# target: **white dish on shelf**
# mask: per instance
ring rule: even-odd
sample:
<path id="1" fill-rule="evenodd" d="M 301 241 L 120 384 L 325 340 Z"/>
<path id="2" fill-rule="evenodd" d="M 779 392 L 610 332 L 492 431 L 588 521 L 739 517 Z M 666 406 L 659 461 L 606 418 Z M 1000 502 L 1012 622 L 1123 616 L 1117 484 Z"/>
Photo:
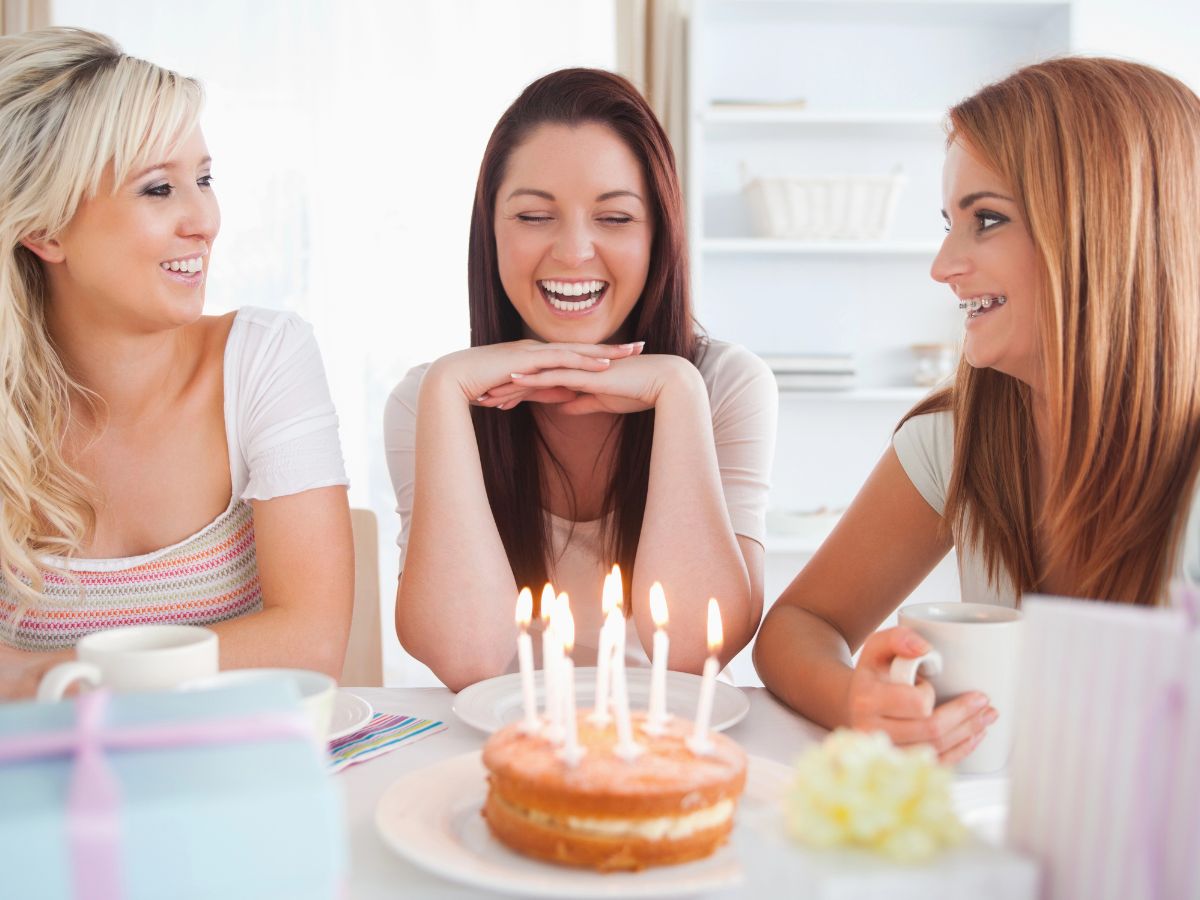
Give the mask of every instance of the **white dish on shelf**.
<path id="1" fill-rule="evenodd" d="M 369 723 L 374 713 L 372 705 L 357 695 L 344 690 L 338 690 L 335 696 L 330 724 L 329 740 L 332 741 L 353 733 Z"/>
<path id="2" fill-rule="evenodd" d="M 744 876 L 739 848 L 740 841 L 758 841 L 780 830 L 778 802 L 793 774 L 791 769 L 773 761 L 750 755 L 746 788 L 737 810 L 732 840 L 707 859 L 679 865 L 649 868 L 640 872 L 603 873 L 554 865 L 518 855 L 493 838 L 480 812 L 486 795 L 486 774 L 479 751 L 456 756 L 404 775 L 385 790 L 376 806 L 375 821 L 377 832 L 391 849 L 414 864 L 452 881 L 502 893 L 555 898 L 607 897 L 634 898 L 688 895 L 738 884 Z"/>
<path id="3" fill-rule="evenodd" d="M 958 776 L 952 787 L 952 802 L 963 823 L 984 842 L 995 847 L 1003 846 L 1007 821 L 1009 779 L 1005 776 L 985 775 L 981 776 Z"/>
<path id="4" fill-rule="evenodd" d="M 469 686 L 458 693 L 452 707 L 455 714 L 468 725 L 489 733 L 523 718 L 520 673 L 510 673 L 485 680 Z M 691 720 L 695 716 L 701 681 L 699 676 L 670 670 L 667 674 L 667 713 Z M 733 685 L 718 681 L 715 689 L 711 728 L 717 731 L 727 729 L 741 720 L 749 712 L 749 701 L 744 693 Z M 632 711 L 643 711 L 648 707 L 650 668 L 626 668 L 629 701 Z M 582 709 L 591 709 L 595 703 L 595 667 L 583 667 L 575 671 L 576 704 Z M 540 669 L 534 676 L 539 710 L 545 702 Z"/>

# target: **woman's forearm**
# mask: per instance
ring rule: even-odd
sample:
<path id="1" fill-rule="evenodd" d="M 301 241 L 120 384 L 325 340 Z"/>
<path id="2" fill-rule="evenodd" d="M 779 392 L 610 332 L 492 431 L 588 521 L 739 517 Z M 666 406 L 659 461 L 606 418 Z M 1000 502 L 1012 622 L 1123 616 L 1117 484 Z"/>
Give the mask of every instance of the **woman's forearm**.
<path id="1" fill-rule="evenodd" d="M 406 560 L 397 595 L 396 630 L 405 649 L 428 666 L 453 690 L 505 670 L 516 648 L 516 628 L 513 617 L 517 586 L 489 504 L 470 409 L 458 385 L 442 379 L 436 363 L 423 379 L 418 404 L 414 497 Z"/>
<path id="2" fill-rule="evenodd" d="M 643 645 L 650 649 L 654 627 L 647 601 L 650 584 L 662 581 L 670 608 L 671 668 L 699 673 L 707 655 L 707 599 L 714 596 L 720 603 L 724 636 L 722 663 L 733 657 L 754 635 L 761 613 L 761 597 L 752 597 L 751 579 L 730 522 L 721 483 L 712 430 L 712 419 L 707 390 L 695 368 L 683 362 L 664 386 L 655 405 L 655 422 L 647 499 L 633 582 L 633 612 Z"/>
<path id="3" fill-rule="evenodd" d="M 849 725 L 847 699 L 853 670 L 851 653 L 844 639 L 833 626 L 814 614 L 792 604 L 778 603 L 767 613 L 755 642 L 753 657 L 756 669 L 764 684 L 775 696 L 810 720 L 827 728 Z"/>

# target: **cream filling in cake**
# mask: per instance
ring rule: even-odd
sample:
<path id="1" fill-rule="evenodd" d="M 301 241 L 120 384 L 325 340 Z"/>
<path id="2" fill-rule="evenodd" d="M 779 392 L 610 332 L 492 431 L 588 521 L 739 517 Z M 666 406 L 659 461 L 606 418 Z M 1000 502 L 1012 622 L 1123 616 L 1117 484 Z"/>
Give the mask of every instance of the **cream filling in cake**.
<path id="1" fill-rule="evenodd" d="M 648 840 L 677 840 L 686 838 L 697 832 L 704 831 L 724 824 L 732 817 L 735 805 L 733 800 L 725 799 L 709 807 L 685 815 L 644 818 L 601 818 L 570 816 L 555 816 L 535 810 L 521 808 L 505 803 L 535 824 L 557 829 L 564 829 L 606 837 L 635 837 Z"/>

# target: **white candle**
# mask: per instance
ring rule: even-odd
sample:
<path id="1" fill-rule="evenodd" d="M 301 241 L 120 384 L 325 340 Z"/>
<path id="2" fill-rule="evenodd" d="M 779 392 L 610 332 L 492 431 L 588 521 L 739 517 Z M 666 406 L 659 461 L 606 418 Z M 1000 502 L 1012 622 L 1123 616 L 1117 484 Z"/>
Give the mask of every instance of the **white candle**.
<path id="1" fill-rule="evenodd" d="M 618 571 L 617 575 L 610 573 L 605 576 L 602 594 L 602 608 L 603 620 L 600 632 L 597 660 L 595 706 L 590 718 L 593 724 L 600 728 L 606 727 L 610 719 L 609 708 L 609 692 L 611 659 L 616 629 L 612 614 L 613 610 L 620 607 L 622 591 Z"/>
<path id="2" fill-rule="evenodd" d="M 546 737 L 550 740 L 556 742 L 561 739 L 562 729 L 560 718 L 559 691 L 559 665 L 561 654 L 561 644 L 555 633 L 553 613 L 556 606 L 556 598 L 552 585 L 546 584 L 543 590 L 540 602 L 540 615 L 543 626 L 542 642 L 543 646 L 543 678 L 545 694 L 545 710 L 547 722 Z"/>
<path id="3" fill-rule="evenodd" d="M 712 750 L 712 743 L 709 737 L 709 728 L 715 689 L 715 681 L 718 671 L 718 663 L 717 654 L 720 650 L 723 642 L 721 618 L 718 603 L 711 597 L 708 602 L 707 635 L 709 654 L 703 669 L 701 688 L 693 732 L 687 742 L 690 749 L 698 755 L 709 754 Z"/>
<path id="4" fill-rule="evenodd" d="M 624 665 L 615 660 L 612 671 L 612 683 L 618 741 L 614 749 L 615 754 L 627 761 L 631 761 L 643 752 L 643 748 L 634 740 L 629 705 Z M 614 647 L 613 654 L 618 653 L 618 648 Z"/>
<path id="5" fill-rule="evenodd" d="M 563 687 L 562 696 L 564 708 L 564 743 L 558 754 L 570 767 L 577 766 L 583 754 L 578 742 L 574 679 L 574 664 L 571 658 L 574 640 L 574 623 L 566 593 L 559 597 L 559 606 L 556 612 L 560 618 L 556 621 L 556 628 L 560 634 L 563 657 L 562 663 Z"/>
<path id="6" fill-rule="evenodd" d="M 524 711 L 523 730 L 529 733 L 535 733 L 540 730 L 540 724 L 538 720 L 535 694 L 532 640 L 528 630 L 532 616 L 532 593 L 527 587 L 520 590 L 515 614 L 516 622 L 520 630 L 518 636 L 518 657 L 521 680 Z"/>
<path id="7" fill-rule="evenodd" d="M 644 731 L 653 735 L 663 734 L 669 717 L 666 711 L 666 678 L 669 647 L 669 640 L 665 629 L 668 622 L 668 611 L 664 592 L 660 583 L 656 582 L 650 588 L 650 609 L 656 628 L 653 638 L 653 653 L 649 701 L 646 721 L 642 726 Z"/>

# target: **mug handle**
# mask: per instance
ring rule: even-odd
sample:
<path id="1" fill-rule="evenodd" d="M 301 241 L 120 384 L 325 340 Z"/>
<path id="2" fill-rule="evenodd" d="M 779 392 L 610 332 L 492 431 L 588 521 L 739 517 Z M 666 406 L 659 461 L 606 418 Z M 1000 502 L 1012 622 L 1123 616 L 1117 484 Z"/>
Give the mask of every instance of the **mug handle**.
<path id="1" fill-rule="evenodd" d="M 932 650 L 916 658 L 902 657 L 895 657 L 892 662 L 889 674 L 889 680 L 894 683 L 914 686 L 919 673 L 928 676 L 935 676 L 941 673 L 943 662 L 940 654 L 937 650 Z"/>
<path id="2" fill-rule="evenodd" d="M 69 661 L 55 666 L 46 672 L 41 679 L 37 692 L 37 701 L 52 702 L 61 700 L 67 689 L 76 681 L 81 680 L 86 682 L 92 687 L 98 686 L 102 680 L 101 670 L 92 663 L 77 661 Z"/>

